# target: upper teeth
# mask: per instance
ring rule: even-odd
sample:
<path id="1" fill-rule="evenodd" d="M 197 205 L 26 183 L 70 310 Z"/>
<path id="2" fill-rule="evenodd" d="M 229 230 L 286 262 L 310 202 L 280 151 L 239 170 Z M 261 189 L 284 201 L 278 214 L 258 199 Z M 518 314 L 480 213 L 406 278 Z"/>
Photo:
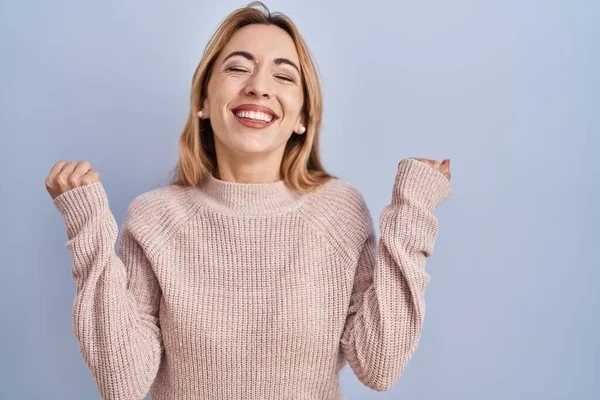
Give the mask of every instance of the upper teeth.
<path id="1" fill-rule="evenodd" d="M 238 111 L 235 113 L 238 117 L 243 118 L 247 118 L 255 120 L 261 120 L 266 122 L 270 122 L 274 116 L 260 112 L 250 111 Z"/>

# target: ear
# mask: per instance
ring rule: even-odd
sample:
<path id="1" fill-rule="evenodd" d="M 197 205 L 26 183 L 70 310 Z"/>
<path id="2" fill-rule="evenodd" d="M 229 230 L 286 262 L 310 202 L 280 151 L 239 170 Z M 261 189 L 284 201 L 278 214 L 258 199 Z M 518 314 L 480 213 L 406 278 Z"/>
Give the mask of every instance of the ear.
<path id="1" fill-rule="evenodd" d="M 210 117 L 209 110 L 210 109 L 207 98 L 206 97 L 200 109 L 201 112 L 202 110 L 202 116 L 198 118 L 203 119 L 207 119 Z"/>
<path id="2" fill-rule="evenodd" d="M 299 122 L 296 126 L 294 130 L 295 133 L 300 134 L 300 135 L 305 133 L 306 131 L 306 125 L 304 116 L 302 115 Z M 302 129 L 303 128 L 305 129 Z"/>

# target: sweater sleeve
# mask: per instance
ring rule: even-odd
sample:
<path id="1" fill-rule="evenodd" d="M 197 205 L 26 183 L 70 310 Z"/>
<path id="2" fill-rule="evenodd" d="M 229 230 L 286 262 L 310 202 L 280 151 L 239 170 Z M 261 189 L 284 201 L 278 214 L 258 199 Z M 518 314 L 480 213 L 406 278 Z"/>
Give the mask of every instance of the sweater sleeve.
<path id="1" fill-rule="evenodd" d="M 341 338 L 342 352 L 358 379 L 367 386 L 378 391 L 388 391 L 398 380 L 410 358 L 416 349 L 422 329 L 425 310 L 425 289 L 431 277 L 425 270 L 425 259 L 432 254 L 438 231 L 438 222 L 432 211 L 444 200 L 452 194 L 448 179 L 438 171 L 415 159 L 405 159 L 400 162 L 394 185 L 391 204 L 385 207 L 380 218 L 381 238 L 376 242 L 373 222 L 364 203 L 362 212 L 368 222 L 367 235 L 362 245 L 355 272 L 354 282 L 346 321 Z"/>
<path id="2" fill-rule="evenodd" d="M 117 254 L 114 249 L 118 233 L 117 224 L 109 208 L 107 196 L 101 183 L 97 182 L 69 190 L 54 199 L 55 206 L 64 217 L 67 236 L 66 248 L 72 252 L 72 276 L 76 285 L 76 292 L 72 310 L 72 329 L 79 343 L 84 361 L 90 369 L 101 396 L 106 399 L 142 399 L 148 392 L 158 370 L 164 348 L 158 321 L 158 310 L 161 293 L 160 288 L 149 261 L 138 239 L 145 231 L 145 224 L 135 201 L 129 207 L 125 220 Z"/>

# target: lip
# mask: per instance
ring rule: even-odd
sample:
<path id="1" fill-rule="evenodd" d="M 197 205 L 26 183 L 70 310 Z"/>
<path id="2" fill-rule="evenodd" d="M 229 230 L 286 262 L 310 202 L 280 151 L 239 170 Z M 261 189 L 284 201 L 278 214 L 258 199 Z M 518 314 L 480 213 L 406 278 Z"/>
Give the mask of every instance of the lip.
<path id="1" fill-rule="evenodd" d="M 249 111 L 262 112 L 269 115 L 273 116 L 273 119 L 277 119 L 279 118 L 277 114 L 271 109 L 267 107 L 254 104 L 251 104 L 247 103 L 249 104 L 244 104 L 236 107 L 232 109 L 232 112 L 241 111 Z"/>
<path id="2" fill-rule="evenodd" d="M 253 104 L 244 104 L 231 109 L 231 111 L 236 120 L 241 123 L 241 124 L 251 128 L 260 129 L 265 128 L 273 124 L 279 118 L 275 112 L 271 109 L 267 107 Z M 241 119 L 236 115 L 236 111 L 251 111 L 260 112 L 271 115 L 272 119 L 269 123 L 257 122 Z"/>

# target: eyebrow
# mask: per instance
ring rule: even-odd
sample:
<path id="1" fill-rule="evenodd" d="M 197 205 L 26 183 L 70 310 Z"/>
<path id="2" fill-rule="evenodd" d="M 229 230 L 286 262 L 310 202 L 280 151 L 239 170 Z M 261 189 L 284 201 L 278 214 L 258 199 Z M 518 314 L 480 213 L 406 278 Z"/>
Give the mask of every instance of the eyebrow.
<path id="1" fill-rule="evenodd" d="M 230 58 L 236 56 L 241 56 L 245 58 L 250 61 L 256 61 L 255 57 L 251 53 L 244 51 L 234 51 L 224 58 L 222 64 Z M 300 70 L 296 64 L 290 60 L 286 58 L 276 58 L 273 62 L 277 65 L 286 64 L 291 66 L 296 69 L 300 75 Z"/>

